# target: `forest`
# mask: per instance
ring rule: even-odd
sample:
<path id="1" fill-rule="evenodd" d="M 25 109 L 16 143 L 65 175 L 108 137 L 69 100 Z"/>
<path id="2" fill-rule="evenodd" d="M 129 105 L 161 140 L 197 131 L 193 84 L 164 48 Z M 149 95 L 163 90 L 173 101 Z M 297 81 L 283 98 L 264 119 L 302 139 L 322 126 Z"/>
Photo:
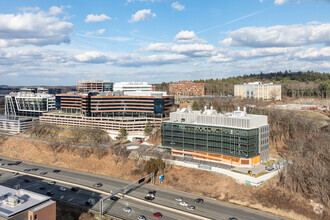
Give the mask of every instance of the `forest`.
<path id="1" fill-rule="evenodd" d="M 240 84 L 259 81 L 260 82 L 267 83 L 282 84 L 282 97 L 301 98 L 309 97 L 322 98 L 330 98 L 330 73 L 321 73 L 312 71 L 302 72 L 301 71 L 297 72 L 286 71 L 282 72 L 267 73 L 263 73 L 246 75 L 226 78 L 220 79 L 219 78 L 213 79 L 206 79 L 194 80 L 194 82 L 205 83 L 205 95 L 223 96 L 228 95 L 234 95 L 234 84 Z M 157 89 L 161 91 L 168 91 L 169 83 L 164 82 L 158 85 Z"/>

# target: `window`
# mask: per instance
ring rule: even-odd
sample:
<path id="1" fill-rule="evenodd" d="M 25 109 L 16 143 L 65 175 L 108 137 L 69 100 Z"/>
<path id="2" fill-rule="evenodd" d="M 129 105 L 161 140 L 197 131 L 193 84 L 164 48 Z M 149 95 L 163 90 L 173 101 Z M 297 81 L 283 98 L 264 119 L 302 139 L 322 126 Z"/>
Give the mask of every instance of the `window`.
<path id="1" fill-rule="evenodd" d="M 37 220 L 37 215 L 34 215 L 34 220 Z"/>

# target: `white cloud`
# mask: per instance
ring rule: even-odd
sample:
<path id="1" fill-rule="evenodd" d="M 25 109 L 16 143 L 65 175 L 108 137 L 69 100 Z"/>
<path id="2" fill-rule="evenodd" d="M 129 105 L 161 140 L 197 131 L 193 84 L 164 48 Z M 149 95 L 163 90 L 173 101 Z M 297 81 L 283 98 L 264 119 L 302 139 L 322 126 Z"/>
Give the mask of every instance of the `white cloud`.
<path id="1" fill-rule="evenodd" d="M 70 34 L 73 27 L 72 23 L 60 21 L 58 17 L 49 15 L 41 11 L 37 13 L 26 13 L 14 15 L 15 14 L 0 14 L 0 47 L 19 46 L 30 44 L 38 46 L 50 45 L 51 44 L 70 43 Z"/>
<path id="2" fill-rule="evenodd" d="M 147 46 L 149 47 L 145 48 L 146 51 L 161 52 L 166 52 L 177 53 L 185 55 L 191 57 L 200 57 L 211 56 L 215 54 L 216 49 L 213 45 L 209 44 L 183 44 L 177 45 L 169 43 L 154 43 L 149 45 Z"/>
<path id="3" fill-rule="evenodd" d="M 109 58 L 106 54 L 96 51 L 89 51 L 91 52 L 87 52 L 80 54 L 79 54 L 74 57 L 78 60 L 77 61 L 88 63 L 104 63 L 108 62 Z"/>
<path id="4" fill-rule="evenodd" d="M 38 7 L 23 7 L 18 9 L 21 11 L 28 11 L 35 12 L 40 10 L 40 8 Z"/>
<path id="5" fill-rule="evenodd" d="M 103 34 L 104 33 L 106 29 L 100 29 L 98 30 L 97 31 L 98 34 Z"/>
<path id="6" fill-rule="evenodd" d="M 277 5 L 281 5 L 285 3 L 289 2 L 289 0 L 275 0 L 274 3 L 275 4 Z"/>
<path id="7" fill-rule="evenodd" d="M 132 15 L 130 20 L 128 21 L 131 23 L 137 22 L 145 20 L 150 17 L 154 17 L 157 15 L 154 13 L 152 13 L 150 9 L 142 9 L 144 10 L 140 10 L 136 12 L 136 13 Z"/>
<path id="8" fill-rule="evenodd" d="M 51 6 L 53 7 L 49 8 L 49 14 L 52 15 L 57 15 L 63 13 L 63 7 L 60 8 L 56 6 Z"/>
<path id="9" fill-rule="evenodd" d="M 329 61 L 330 59 L 330 47 L 326 47 L 321 49 L 317 49 L 313 47 L 311 48 L 305 48 L 302 50 L 293 54 L 294 57 L 299 59 L 302 60 L 308 60 L 313 61 L 322 60 Z"/>
<path id="10" fill-rule="evenodd" d="M 180 4 L 179 2 L 173 2 L 171 5 L 171 7 L 175 9 L 176 10 L 181 11 L 185 9 L 185 6 Z"/>
<path id="11" fill-rule="evenodd" d="M 87 16 L 85 20 L 85 22 L 99 22 L 107 20 L 111 20 L 111 18 L 104 14 L 97 15 L 91 14 L 87 15 Z"/>
<path id="12" fill-rule="evenodd" d="M 320 23 L 310 23 L 305 25 L 287 25 L 289 26 L 280 25 L 268 27 L 249 27 L 241 28 L 235 31 L 229 32 L 229 37 L 219 42 L 229 46 L 254 47 L 282 47 L 289 46 L 287 47 L 322 43 L 328 45 L 330 44 L 330 23 L 318 24 Z"/>
<path id="13" fill-rule="evenodd" d="M 175 36 L 174 40 L 181 43 L 190 43 L 195 42 L 202 43 L 206 42 L 206 41 L 197 37 L 194 31 L 181 31 Z"/>

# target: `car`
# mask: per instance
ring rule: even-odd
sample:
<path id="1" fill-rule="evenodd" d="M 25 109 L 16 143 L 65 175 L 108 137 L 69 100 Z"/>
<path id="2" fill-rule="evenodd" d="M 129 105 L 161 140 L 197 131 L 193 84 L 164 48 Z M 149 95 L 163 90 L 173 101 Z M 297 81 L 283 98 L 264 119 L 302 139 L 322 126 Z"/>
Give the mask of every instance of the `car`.
<path id="1" fill-rule="evenodd" d="M 13 164 L 14 163 L 9 163 L 6 165 L 12 166 Z"/>
<path id="2" fill-rule="evenodd" d="M 95 205 L 95 199 L 93 198 L 89 198 L 88 201 L 85 202 L 85 204 L 91 206 Z"/>
<path id="3" fill-rule="evenodd" d="M 12 172 L 12 175 L 15 176 L 19 174 L 18 172 Z"/>
<path id="4" fill-rule="evenodd" d="M 175 199 L 175 200 L 180 202 L 184 200 L 183 199 L 182 197 L 178 197 L 176 198 Z"/>
<path id="5" fill-rule="evenodd" d="M 159 212 L 155 212 L 157 213 L 153 213 L 154 218 L 155 217 L 162 218 L 163 215 Z"/>
<path id="6" fill-rule="evenodd" d="M 0 166 L 6 165 L 4 163 L 0 163 Z"/>
<path id="7" fill-rule="evenodd" d="M 119 199 L 119 197 L 115 196 L 111 196 L 110 199 L 114 201 L 118 201 Z"/>
<path id="8" fill-rule="evenodd" d="M 187 206 L 187 209 L 191 211 L 195 210 L 195 206 Z"/>
<path id="9" fill-rule="evenodd" d="M 59 191 L 60 190 L 61 191 L 65 191 L 68 190 L 64 187 L 60 187 Z"/>
<path id="10" fill-rule="evenodd" d="M 48 181 L 48 185 L 55 185 L 57 183 L 54 181 Z"/>
<path id="11" fill-rule="evenodd" d="M 195 203 L 203 203 L 205 201 L 201 198 L 197 198 L 199 199 L 195 199 Z"/>
<path id="12" fill-rule="evenodd" d="M 17 161 L 12 164 L 13 165 L 18 165 L 22 163 L 22 161 Z"/>
<path id="13" fill-rule="evenodd" d="M 78 191 L 78 187 L 73 187 L 72 186 L 71 191 L 77 192 L 75 191 Z"/>
<path id="14" fill-rule="evenodd" d="M 24 182 L 31 182 L 32 180 L 28 178 L 24 179 Z"/>
<path id="15" fill-rule="evenodd" d="M 53 170 L 54 173 L 58 173 L 62 170 Z"/>
<path id="16" fill-rule="evenodd" d="M 188 206 L 188 203 L 184 201 L 181 201 L 179 204 L 179 205 L 184 206 Z"/>
<path id="17" fill-rule="evenodd" d="M 152 191 L 147 192 L 150 194 L 151 194 L 155 195 L 156 193 L 156 191 L 154 190 Z"/>
<path id="18" fill-rule="evenodd" d="M 33 168 L 30 170 L 34 171 L 38 171 L 40 169 L 38 168 Z"/>
<path id="19" fill-rule="evenodd" d="M 145 195 L 145 199 L 150 200 L 152 200 L 156 198 L 153 196 L 149 196 L 149 193 L 146 197 Z"/>
<path id="20" fill-rule="evenodd" d="M 132 211 L 130 207 L 124 207 L 123 210 L 124 211 L 128 213 L 130 213 Z"/>
<path id="21" fill-rule="evenodd" d="M 25 172 L 27 172 L 31 171 L 31 169 L 24 169 Z"/>
<path id="22" fill-rule="evenodd" d="M 228 220 L 239 220 L 235 217 L 229 217 Z"/>
<path id="23" fill-rule="evenodd" d="M 101 183 L 96 183 L 92 186 L 95 187 L 102 187 L 104 185 Z"/>
<path id="24" fill-rule="evenodd" d="M 49 172 L 40 172 L 40 175 L 45 175 Z"/>
<path id="25" fill-rule="evenodd" d="M 137 219 L 140 220 L 146 220 L 146 217 L 142 215 L 140 215 L 140 217 L 139 215 Z"/>
<path id="26" fill-rule="evenodd" d="M 46 190 L 46 187 L 44 186 L 40 186 L 39 189 L 42 190 Z"/>
<path id="27" fill-rule="evenodd" d="M 51 191 L 47 191 L 47 193 L 46 194 L 50 196 L 53 196 L 54 194 L 55 193 Z"/>

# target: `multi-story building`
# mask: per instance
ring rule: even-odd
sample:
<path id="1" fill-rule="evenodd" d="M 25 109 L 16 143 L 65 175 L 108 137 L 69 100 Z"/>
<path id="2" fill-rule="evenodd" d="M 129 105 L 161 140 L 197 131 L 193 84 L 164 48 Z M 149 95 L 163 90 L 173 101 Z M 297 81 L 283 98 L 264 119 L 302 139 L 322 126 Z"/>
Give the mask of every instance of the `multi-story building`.
<path id="1" fill-rule="evenodd" d="M 28 93 L 23 92 L 19 92 L 17 93 L 9 93 L 11 94 L 5 96 L 5 114 L 9 116 L 9 115 L 14 116 L 26 116 L 37 117 L 49 111 L 54 110 L 55 110 L 55 96 L 51 94 L 39 93 L 28 92 Z"/>
<path id="2" fill-rule="evenodd" d="M 195 83 L 191 81 L 181 81 L 177 83 L 169 83 L 169 94 L 175 95 L 192 96 L 203 96 L 205 93 L 205 84 L 203 83 Z"/>
<path id="3" fill-rule="evenodd" d="M 0 115 L 0 131 L 3 131 L 13 133 L 20 133 L 25 131 L 31 128 L 34 124 L 38 122 L 38 118 L 32 117 L 22 117 L 8 116 Z"/>
<path id="4" fill-rule="evenodd" d="M 217 114 L 215 110 L 206 110 L 202 113 L 199 111 L 190 111 L 186 109 L 181 110 L 170 114 L 170 121 L 162 121 L 162 146 L 171 148 L 173 156 L 186 156 L 198 159 L 207 160 L 241 166 L 252 166 L 263 161 L 267 161 L 269 157 L 269 126 L 267 120 L 267 116 L 263 115 L 256 115 L 248 114 L 244 111 L 234 111 L 233 113 Z"/>
<path id="5" fill-rule="evenodd" d="M 123 127 L 129 132 L 138 132 L 143 133 L 145 127 L 148 122 L 150 122 L 152 126 L 156 126 L 160 127 L 163 120 L 167 120 L 174 104 L 174 97 L 166 95 L 166 92 L 126 92 L 126 95 L 122 92 L 91 92 L 87 94 L 73 93 L 57 95 L 57 104 L 60 110 L 60 113 L 45 113 L 40 118 L 40 123 L 50 123 L 60 125 L 100 128 L 110 132 L 114 131 L 117 132 Z"/>
<path id="6" fill-rule="evenodd" d="M 277 84 L 270 83 L 268 84 L 263 84 L 260 82 L 252 82 L 254 83 L 240 84 L 234 85 L 234 96 L 244 98 L 252 98 L 264 100 L 271 100 L 269 99 L 276 100 L 281 100 L 281 85 Z"/>
<path id="7" fill-rule="evenodd" d="M 19 189 L 17 190 L 0 185 L 0 193 L 1 197 L 0 210 L 0 219 L 25 220 L 56 220 L 56 202 L 50 199 L 50 197 L 39 194 L 23 189 Z"/>
<path id="8" fill-rule="evenodd" d="M 104 80 L 82 80 L 77 82 L 77 92 L 80 92 L 87 93 L 91 91 L 97 91 L 102 92 L 109 91 L 113 91 L 113 82 Z"/>
<path id="9" fill-rule="evenodd" d="M 136 92 L 138 91 L 143 92 L 147 92 L 152 91 L 152 85 L 150 85 L 146 82 L 118 82 L 120 83 L 115 83 L 114 86 L 113 91 L 123 91 L 125 95 L 126 92 Z"/>

